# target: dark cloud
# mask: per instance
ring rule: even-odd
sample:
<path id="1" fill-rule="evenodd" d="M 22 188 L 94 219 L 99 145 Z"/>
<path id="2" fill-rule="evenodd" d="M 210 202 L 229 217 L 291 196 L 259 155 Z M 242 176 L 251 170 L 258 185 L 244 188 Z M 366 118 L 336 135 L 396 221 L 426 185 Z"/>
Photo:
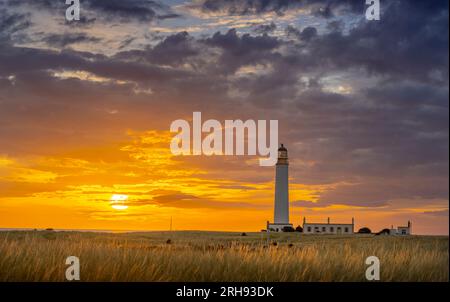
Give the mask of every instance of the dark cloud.
<path id="1" fill-rule="evenodd" d="M 96 43 L 101 41 L 101 39 L 96 37 L 91 37 L 85 33 L 67 33 L 63 34 L 51 34 L 44 37 L 43 40 L 44 41 L 50 46 L 60 48 L 64 48 L 73 44 L 82 43 L 89 43 L 91 42 Z"/>
<path id="2" fill-rule="evenodd" d="M 127 205 L 139 206 L 151 204 L 156 205 L 163 207 L 183 208 L 187 209 L 191 208 L 222 209 L 255 209 L 268 208 L 268 205 L 259 204 L 255 204 L 244 202 L 224 202 L 215 200 L 211 200 L 180 192 L 174 192 L 170 194 L 163 194 L 155 196 L 151 199 L 144 199 L 129 201 L 128 200 Z"/>
<path id="3" fill-rule="evenodd" d="M 160 42 L 153 46 L 148 46 L 143 50 L 131 50 L 120 52 L 115 55 L 115 59 L 130 61 L 136 61 L 159 65 L 165 65 L 178 66 L 186 62 L 194 65 L 198 65 L 195 61 L 195 57 L 201 54 L 203 50 L 198 42 L 186 32 L 180 32 L 163 38 L 162 38 Z"/>
<path id="4" fill-rule="evenodd" d="M 346 34 L 338 30 L 323 35 L 318 39 L 314 39 L 309 47 L 316 59 L 323 60 L 329 64 L 328 68 L 336 68 L 343 70 L 354 67 L 363 67 L 371 74 L 377 74 L 390 77 L 410 78 L 421 81 L 438 81 L 442 83 L 448 82 L 448 36 L 442 32 L 448 32 L 448 1 L 437 1 L 432 4 L 416 4 L 409 1 L 395 1 L 384 10 L 382 22 L 368 22 L 364 20 Z"/>
<path id="5" fill-rule="evenodd" d="M 173 194 L 169 194 L 161 195 L 153 197 L 153 201 L 160 204 L 166 204 L 171 202 L 182 201 L 188 201 L 195 200 L 199 199 L 199 198 L 193 195 L 186 194 L 180 193 L 177 193 Z"/>
<path id="6" fill-rule="evenodd" d="M 119 80 L 142 82 L 163 82 L 171 77 L 182 77 L 187 74 L 181 71 L 171 70 L 153 65 L 140 64 L 136 62 L 128 62 L 116 60 L 105 56 L 73 51 L 72 50 L 56 51 L 27 48 L 20 48 L 4 45 L 0 54 L 0 63 L 3 67 L 0 71 L 0 75 L 10 75 L 26 71 L 47 70 L 81 70 L 89 72 L 102 77 Z"/>
<path id="7" fill-rule="evenodd" d="M 87 28 L 92 28 L 95 24 L 97 20 L 97 18 L 93 17 L 89 17 L 82 15 L 81 14 L 80 19 L 75 22 L 64 19 L 64 23 L 62 24 L 67 25 L 73 27 L 84 29 Z"/>
<path id="8" fill-rule="evenodd" d="M 113 0 L 92 0 L 87 2 L 89 8 L 101 13 L 109 15 L 112 17 L 117 17 L 121 18 L 125 20 L 134 19 L 141 21 L 151 21 L 159 16 L 156 11 L 160 9 L 164 8 L 164 6 L 158 2 L 147 0 L 133 0 L 129 1 Z"/>
<path id="9" fill-rule="evenodd" d="M 167 37 L 162 41 L 154 47 L 151 50 L 148 54 L 150 61 L 159 63 L 160 64 L 178 64 L 184 62 L 188 58 L 199 54 L 199 50 L 194 46 L 193 39 L 187 32 L 181 32 Z"/>
<path id="10" fill-rule="evenodd" d="M 119 50 L 121 50 L 128 46 L 134 41 L 135 41 L 136 38 L 132 36 L 130 36 L 128 37 L 122 41 L 119 47 Z"/>
<path id="11" fill-rule="evenodd" d="M 284 14 L 287 10 L 300 8 L 305 9 L 310 9 L 312 13 L 318 15 L 326 17 L 331 17 L 336 13 L 363 12 L 364 2 L 360 1 L 345 0 L 341 1 L 335 0 L 285 0 L 281 1 L 277 0 L 204 0 L 199 3 L 192 6 L 198 9 L 205 13 L 226 13 L 230 15 L 243 15 L 260 14 L 270 12 L 274 12 L 278 14 Z"/>
<path id="12" fill-rule="evenodd" d="M 392 179 L 380 178 L 375 181 L 368 181 L 360 184 L 348 185 L 344 185 L 340 186 L 334 190 L 329 191 L 321 195 L 318 204 L 322 206 L 336 204 L 367 207 L 378 207 L 388 205 L 399 199 L 409 199 L 409 205 L 414 206 L 414 199 L 419 199 L 418 203 L 422 203 L 425 198 L 425 200 L 442 199 L 448 199 L 448 185 L 442 180 L 412 179 L 408 176 L 404 176 L 409 180 L 399 179 Z"/>
<path id="13" fill-rule="evenodd" d="M 265 51 L 274 49 L 280 45 L 280 41 L 274 37 L 268 36 L 269 35 L 252 36 L 249 34 L 245 34 L 239 37 L 235 29 L 230 29 L 229 31 L 223 34 L 220 32 L 216 32 L 212 37 L 205 40 L 206 44 L 217 47 L 219 47 L 230 52 L 231 54 L 236 56 L 240 55 L 244 55 L 250 52 L 254 52 L 259 49 L 261 51 Z"/>
<path id="14" fill-rule="evenodd" d="M 161 2 L 149 0 L 129 0 L 125 1 L 119 0 L 85 0 L 80 2 L 80 9 L 89 12 L 94 12 L 104 18 L 108 19 L 113 18 L 117 18 L 124 22 L 133 21 L 149 22 L 158 19 L 178 18 L 180 16 L 172 11 L 169 6 L 166 5 Z M 69 6 L 65 4 L 65 1 L 41 0 L 37 0 L 30 3 L 27 3 L 43 9 L 58 11 L 63 17 L 64 13 L 64 10 Z M 22 1 L 16 0 L 5 0 L 9 6 L 20 6 L 26 4 Z M 87 21 L 90 19 L 82 19 Z"/>
<path id="15" fill-rule="evenodd" d="M 288 36 L 293 36 L 300 40 L 304 41 L 308 41 L 317 36 L 317 29 L 314 27 L 307 27 L 300 31 L 296 28 L 292 26 L 288 26 L 286 29 L 286 34 L 287 32 Z"/>
<path id="16" fill-rule="evenodd" d="M 374 207 L 384 206 L 397 199 L 426 200 L 437 199 L 448 200 L 448 1 L 419 2 L 393 1 L 386 5 L 380 22 L 354 21 L 351 27 L 331 21 L 322 32 L 311 26 L 299 29 L 290 25 L 286 30 L 291 39 L 274 36 L 271 24 L 249 33 L 239 33 L 234 29 L 199 38 L 184 32 L 169 35 L 142 48 L 119 52 L 110 56 L 70 50 L 54 51 L 14 46 L 9 42 L 0 44 L 0 124 L 2 150 L 29 149 L 43 143 L 29 135 L 14 146 L 15 139 L 31 129 L 33 123 L 48 126 L 33 130 L 45 136 L 54 135 L 63 141 L 67 134 L 48 132 L 60 129 L 56 117 L 70 121 L 69 125 L 77 129 L 90 123 L 96 129 L 116 127 L 91 107 L 113 106 L 136 113 L 149 112 L 167 119 L 187 116 L 197 109 L 214 119 L 229 118 L 279 119 L 280 123 L 280 140 L 287 143 L 292 161 L 291 174 L 295 183 L 312 184 L 341 184 L 321 195 L 317 207 L 340 204 Z M 272 10 L 280 13 L 299 5 L 314 5 L 309 1 L 256 1 L 203 1 L 204 10 L 215 12 L 222 10 L 235 14 L 263 13 Z M 137 10 L 144 1 L 132 1 L 127 9 L 121 8 L 125 3 L 99 1 L 96 8 L 117 16 L 148 20 L 158 17 L 148 10 Z M 257 182 L 271 181 L 272 174 L 266 173 L 251 177 L 245 175 L 240 158 L 236 163 L 222 162 L 214 167 L 211 177 L 225 175 Z M 11 34 L 27 28 L 26 19 L 19 15 L 1 14 L 1 35 L 10 39 Z M 107 83 L 93 83 L 74 78 L 61 80 L 52 74 L 56 71 L 84 71 L 112 80 Z M 47 36 L 47 43 L 63 48 L 90 38 L 81 34 Z M 186 206 L 205 206 L 197 198 L 175 194 L 162 194 L 154 202 L 171 205 L 171 200 L 177 200 Z M 339 12 L 338 6 L 356 12 L 360 9 L 349 2 L 319 1 L 326 8 L 321 12 L 328 17 Z M 142 97 L 134 92 L 139 87 L 150 87 L 153 93 Z M 256 67 L 263 69 L 237 74 L 242 66 Z M 136 118 L 120 120 L 127 126 L 134 125 Z M 151 119 L 147 115 L 141 127 L 151 127 Z M 192 165 L 207 161 L 201 158 L 189 160 Z M 158 6 L 152 2 L 147 8 L 157 11 Z M 134 37 L 128 37 L 123 46 L 129 46 Z M 350 91 L 340 91 L 340 86 L 350 86 Z M 293 202 L 300 206 L 309 205 L 303 201 Z M 20 121 L 29 127 L 21 129 Z"/>
<path id="17" fill-rule="evenodd" d="M 330 205 L 323 205 L 318 202 L 314 202 L 306 200 L 295 200 L 290 202 L 290 205 L 294 207 L 309 208 L 321 208 L 329 206 Z"/>
<path id="18" fill-rule="evenodd" d="M 256 26 L 253 30 L 255 33 L 260 34 L 267 34 L 271 33 L 277 28 L 275 23 L 273 22 L 272 22 L 268 24 L 260 24 Z"/>
<path id="19" fill-rule="evenodd" d="M 252 190 L 256 190 L 256 188 L 250 186 L 242 185 L 219 185 L 215 186 L 212 187 L 216 188 L 226 189 L 235 190 L 240 190 L 245 191 Z"/>
<path id="20" fill-rule="evenodd" d="M 4 9 L 0 9 L 0 43 L 11 39 L 11 35 L 18 33 L 30 27 L 32 23 L 28 19 L 29 16 L 27 14 L 17 13 L 11 13 Z"/>
<path id="21" fill-rule="evenodd" d="M 238 35 L 236 29 L 230 29 L 229 31 L 223 34 L 220 32 L 216 32 L 212 37 L 208 38 L 203 41 L 206 45 L 218 48 L 222 51 L 217 63 L 222 72 L 225 73 L 235 72 L 240 66 L 248 65 L 266 63 L 277 54 L 273 53 L 282 43 L 278 38 L 270 36 L 266 34 L 256 36 L 252 36 L 249 34 Z"/>

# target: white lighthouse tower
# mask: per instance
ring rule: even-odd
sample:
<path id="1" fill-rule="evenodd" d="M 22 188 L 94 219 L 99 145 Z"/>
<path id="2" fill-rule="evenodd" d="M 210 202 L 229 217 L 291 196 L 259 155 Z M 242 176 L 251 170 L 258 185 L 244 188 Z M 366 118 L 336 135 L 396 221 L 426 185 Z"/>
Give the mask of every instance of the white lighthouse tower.
<path id="1" fill-rule="evenodd" d="M 289 201 L 288 178 L 288 159 L 287 150 L 282 143 L 281 146 L 278 150 L 278 159 L 276 165 L 275 190 L 274 223 L 267 222 L 267 230 L 282 231 L 284 227 L 292 227 L 292 223 L 289 223 Z"/>

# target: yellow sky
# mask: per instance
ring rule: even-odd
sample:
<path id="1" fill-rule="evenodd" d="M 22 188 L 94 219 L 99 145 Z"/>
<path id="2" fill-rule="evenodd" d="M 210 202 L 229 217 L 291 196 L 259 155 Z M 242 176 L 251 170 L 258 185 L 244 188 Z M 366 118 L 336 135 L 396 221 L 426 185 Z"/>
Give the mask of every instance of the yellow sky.
<path id="1" fill-rule="evenodd" d="M 0 177 L 2 193 L 0 197 L 0 228 L 36 228 L 126 230 L 168 230 L 172 218 L 173 229 L 184 230 L 188 229 L 207 230 L 257 231 L 265 227 L 265 221 L 273 219 L 273 185 L 274 167 L 260 167 L 256 158 L 213 156 L 172 156 L 169 147 L 172 134 L 167 131 L 154 131 L 138 132 L 128 131 L 124 141 L 103 146 L 85 147 L 46 156 L 22 157 L 0 156 Z M 290 183 L 290 201 L 305 200 L 312 202 L 306 207 L 291 206 L 291 220 L 294 225 L 301 224 L 304 215 L 310 220 L 321 221 L 331 216 L 334 221 L 348 222 L 355 216 L 357 227 L 368 225 L 376 229 L 404 222 L 394 215 L 404 213 L 381 208 L 371 209 L 343 206 L 313 207 L 321 193 L 334 188 L 338 184 L 310 185 Z M 267 175 L 267 182 L 256 182 L 251 179 L 259 175 Z M 296 169 L 294 160 L 290 168 Z M 419 213 L 425 209 L 412 209 Z"/>

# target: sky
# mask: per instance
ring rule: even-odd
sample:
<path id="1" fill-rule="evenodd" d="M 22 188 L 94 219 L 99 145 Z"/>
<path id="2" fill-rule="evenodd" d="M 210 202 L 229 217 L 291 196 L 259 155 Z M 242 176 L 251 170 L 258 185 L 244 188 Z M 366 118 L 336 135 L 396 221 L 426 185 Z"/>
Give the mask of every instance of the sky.
<path id="1" fill-rule="evenodd" d="M 36 0 L 32 1 L 0 0 L 0 228 L 37 228 L 135 230 L 168 230 L 190 230 L 260 231 L 273 216 L 275 167 L 260 167 L 257 156 L 174 156 L 170 150 L 170 123 L 178 119 L 190 120 L 194 111 L 201 111 L 203 119 L 279 120 L 279 142 L 283 142 L 289 151 L 290 215 L 293 226 L 301 224 L 305 216 L 308 221 L 349 223 L 355 218 L 356 228 L 368 227 L 375 231 L 412 222 L 415 234 L 449 234 L 449 116 L 448 1 L 381 1 L 381 20 L 371 21 L 365 19 L 365 1 L 307 0 L 179 0 L 161 1 L 139 0 L 81 0 L 80 21 L 66 21 L 64 1 Z"/>

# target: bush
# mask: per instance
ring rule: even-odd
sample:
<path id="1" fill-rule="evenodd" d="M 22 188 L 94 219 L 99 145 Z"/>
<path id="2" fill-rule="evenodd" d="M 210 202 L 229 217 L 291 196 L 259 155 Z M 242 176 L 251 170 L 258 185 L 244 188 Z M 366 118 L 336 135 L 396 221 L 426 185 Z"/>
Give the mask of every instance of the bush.
<path id="1" fill-rule="evenodd" d="M 246 236 L 248 235 L 244 232 L 240 235 L 242 236 Z"/>
<path id="2" fill-rule="evenodd" d="M 296 227 L 295 231 L 298 232 L 303 232 L 303 229 L 300 225 Z"/>
<path id="3" fill-rule="evenodd" d="M 285 232 L 293 232 L 295 231 L 293 227 L 287 226 L 286 226 L 282 228 L 282 231 Z"/>
<path id="4" fill-rule="evenodd" d="M 371 234 L 371 230 L 368 228 L 367 227 L 362 227 L 364 228 L 360 228 L 358 231 L 359 234 Z"/>
<path id="5" fill-rule="evenodd" d="M 375 235 L 388 235 L 390 234 L 390 230 L 386 228 L 382 230 Z"/>

